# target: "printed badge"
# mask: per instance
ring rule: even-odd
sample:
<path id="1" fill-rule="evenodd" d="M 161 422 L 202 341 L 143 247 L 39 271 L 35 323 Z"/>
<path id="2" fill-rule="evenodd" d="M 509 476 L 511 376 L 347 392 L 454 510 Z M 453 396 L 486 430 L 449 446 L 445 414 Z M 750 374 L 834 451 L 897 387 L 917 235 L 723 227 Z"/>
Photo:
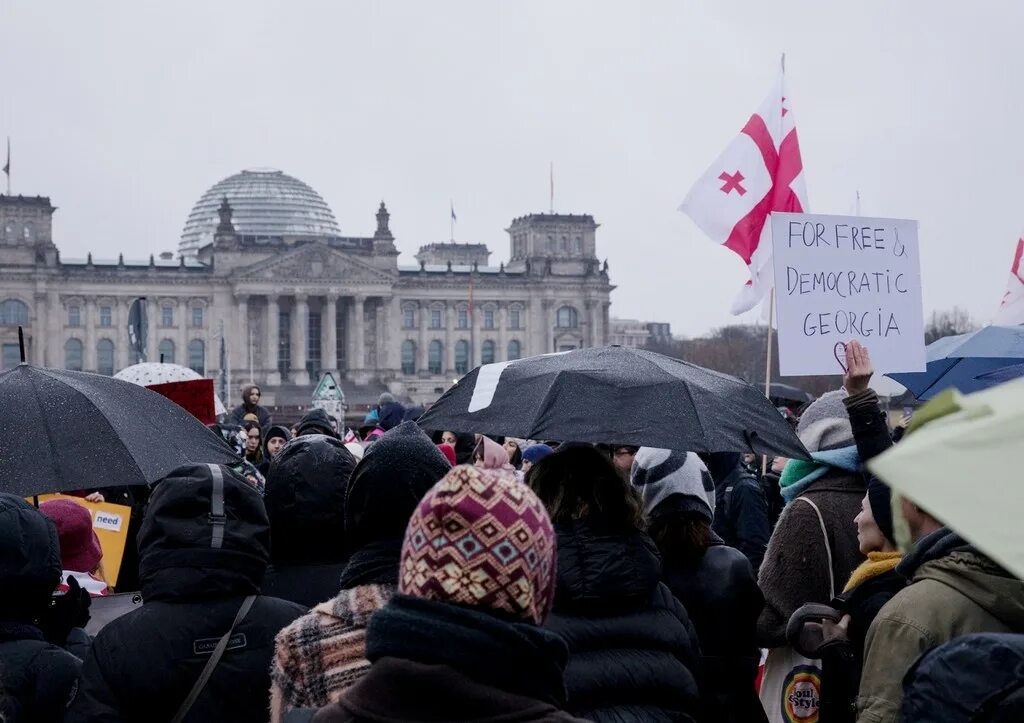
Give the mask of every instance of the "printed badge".
<path id="1" fill-rule="evenodd" d="M 808 665 L 795 667 L 784 680 L 781 703 L 783 720 L 789 723 L 817 723 L 819 719 L 819 714 L 821 683 L 821 672 L 817 667 Z"/>

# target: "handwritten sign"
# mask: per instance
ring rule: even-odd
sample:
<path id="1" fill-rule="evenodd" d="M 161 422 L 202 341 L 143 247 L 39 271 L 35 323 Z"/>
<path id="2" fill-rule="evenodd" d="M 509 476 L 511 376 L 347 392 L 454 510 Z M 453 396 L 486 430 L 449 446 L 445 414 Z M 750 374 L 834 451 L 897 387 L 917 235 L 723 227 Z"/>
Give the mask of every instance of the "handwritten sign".
<path id="1" fill-rule="evenodd" d="M 772 230 L 781 375 L 842 374 L 834 354 L 837 343 L 857 339 L 868 347 L 877 373 L 924 371 L 926 364 L 919 256 L 916 221 L 878 218 L 772 213 Z"/>

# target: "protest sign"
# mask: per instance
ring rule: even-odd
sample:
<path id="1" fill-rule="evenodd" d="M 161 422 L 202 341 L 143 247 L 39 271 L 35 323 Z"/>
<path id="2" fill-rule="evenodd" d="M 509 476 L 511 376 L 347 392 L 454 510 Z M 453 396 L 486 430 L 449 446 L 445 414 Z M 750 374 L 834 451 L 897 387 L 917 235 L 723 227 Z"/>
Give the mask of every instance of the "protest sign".
<path id="1" fill-rule="evenodd" d="M 780 213 L 772 213 L 773 250 L 781 375 L 842 374 L 836 358 L 844 359 L 839 343 L 856 339 L 869 348 L 877 373 L 924 371 L 926 366 L 917 222 L 909 220 Z"/>
<path id="2" fill-rule="evenodd" d="M 56 494 L 38 495 L 39 503 L 54 499 L 68 499 L 86 508 L 92 516 L 94 530 L 99 540 L 103 555 L 100 568 L 101 577 L 112 587 L 116 585 L 127 539 L 131 507 L 109 503 L 94 503 L 75 496 Z"/>

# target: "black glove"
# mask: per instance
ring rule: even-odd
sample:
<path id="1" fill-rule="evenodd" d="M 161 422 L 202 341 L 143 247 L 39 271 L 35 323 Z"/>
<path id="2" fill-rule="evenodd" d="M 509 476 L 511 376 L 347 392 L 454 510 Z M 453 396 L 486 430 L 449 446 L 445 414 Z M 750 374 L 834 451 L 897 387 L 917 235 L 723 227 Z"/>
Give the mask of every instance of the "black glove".
<path id="1" fill-rule="evenodd" d="M 67 580 L 68 589 L 66 593 L 52 596 L 50 606 L 41 618 L 40 626 L 47 641 L 58 646 L 64 645 L 72 628 L 77 627 L 84 628 L 90 619 L 89 611 L 91 603 L 90 594 L 82 588 L 74 576 L 69 576 Z"/>

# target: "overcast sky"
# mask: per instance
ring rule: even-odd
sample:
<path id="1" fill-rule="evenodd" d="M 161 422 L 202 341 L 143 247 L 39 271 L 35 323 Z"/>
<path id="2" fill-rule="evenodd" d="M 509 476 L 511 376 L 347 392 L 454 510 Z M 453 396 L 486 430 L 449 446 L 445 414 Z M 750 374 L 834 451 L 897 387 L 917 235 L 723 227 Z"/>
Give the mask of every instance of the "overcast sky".
<path id="1" fill-rule="evenodd" d="M 11 135 L 14 193 L 49 195 L 56 206 L 55 239 L 64 256 L 131 257 L 174 249 L 191 206 L 211 184 L 246 167 L 273 166 L 303 180 L 323 195 L 347 235 L 371 235 L 378 201 L 386 200 L 404 263 L 421 244 L 448 239 L 450 198 L 458 214 L 457 240 L 488 243 L 495 263 L 508 257 L 507 225 L 514 216 L 547 210 L 549 161 L 555 167 L 555 211 L 592 214 L 599 223 L 598 254 L 610 263 L 614 316 L 669 321 L 675 332 L 694 336 L 731 321 L 728 306 L 747 273 L 739 257 L 707 240 L 677 207 L 691 185 L 743 125 L 770 88 L 781 52 L 786 52 L 788 93 L 797 121 L 812 212 L 847 213 L 859 188 L 863 214 L 919 219 L 926 311 L 960 305 L 987 322 L 1002 294 L 1016 238 L 1024 227 L 1024 53 L 1019 49 L 1024 3 L 909 0 L 898 2 L 515 2 L 398 2 L 125 1 L 96 3 L 1 0 L 0 10 L 0 137 Z"/>

